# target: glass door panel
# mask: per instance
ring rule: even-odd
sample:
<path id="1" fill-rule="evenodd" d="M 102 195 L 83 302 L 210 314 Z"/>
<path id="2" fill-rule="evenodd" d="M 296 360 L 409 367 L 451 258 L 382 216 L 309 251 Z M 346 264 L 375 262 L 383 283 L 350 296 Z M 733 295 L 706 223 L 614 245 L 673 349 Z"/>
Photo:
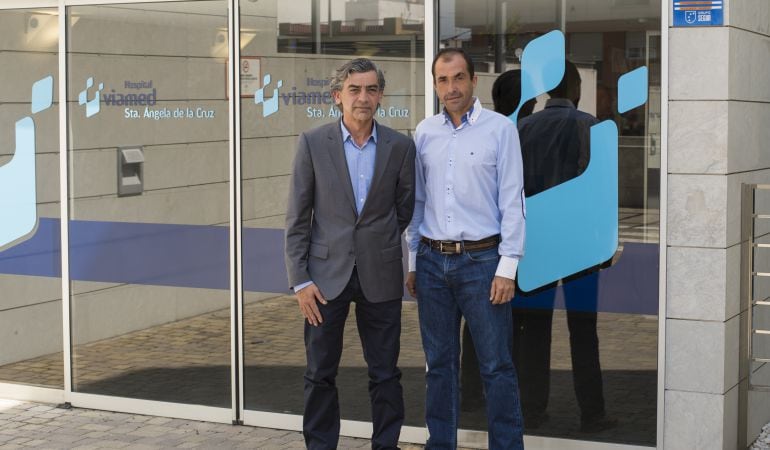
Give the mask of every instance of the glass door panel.
<path id="1" fill-rule="evenodd" d="M 329 81 L 334 70 L 345 62 L 357 57 L 369 57 L 384 71 L 386 82 L 385 94 L 375 120 L 410 136 L 424 115 L 424 3 L 411 1 L 379 2 L 324 2 L 320 1 L 286 2 L 273 1 L 241 1 L 241 83 L 243 179 L 244 336 L 245 368 L 244 383 L 245 409 L 302 415 L 305 356 L 303 336 L 303 320 L 294 297 L 289 291 L 283 260 L 283 231 L 288 193 L 289 176 L 299 134 L 314 127 L 338 120 L 340 116 L 330 96 Z M 355 314 L 351 309 L 346 327 L 343 354 L 337 381 L 339 387 L 342 419 L 369 421 L 368 376 L 355 323 Z M 406 402 L 406 425 L 423 426 L 424 364 L 414 301 L 404 301 L 400 365 Z"/>
<path id="2" fill-rule="evenodd" d="M 656 444 L 659 240 L 660 36 L 660 1 L 643 2 L 550 0 L 499 1 L 439 0 L 439 45 L 461 47 L 472 55 L 479 80 L 476 93 L 486 107 L 493 109 L 492 86 L 504 71 L 520 70 L 519 79 L 538 79 L 532 85 L 543 87 L 551 77 L 555 83 L 535 93 L 535 103 L 522 108 L 517 118 L 524 148 L 528 238 L 526 253 L 519 267 L 519 284 L 524 283 L 523 266 L 537 251 L 530 248 L 530 236 L 537 233 L 538 210 L 557 215 L 569 205 L 555 203 L 543 208 L 543 198 L 554 199 L 577 183 L 548 186 L 552 196 L 538 197 L 526 179 L 548 178 L 554 169 L 541 164 L 528 142 L 546 142 L 558 132 L 555 124 L 544 137 L 524 139 L 523 121 L 542 120 L 549 106 L 549 92 L 563 79 L 564 71 L 552 76 L 547 68 L 538 73 L 524 63 L 529 44 L 556 30 L 564 50 L 538 42 L 529 60 L 559 62 L 565 58 L 575 65 L 581 81 L 576 95 L 566 94 L 578 109 L 618 136 L 618 145 L 605 152 L 592 139 L 588 169 L 573 178 L 587 184 L 590 167 L 609 155 L 617 158 L 616 186 L 608 186 L 606 192 L 617 190 L 617 201 L 599 213 L 614 219 L 608 230 L 587 229 L 613 241 L 614 255 L 547 284 L 519 293 L 512 303 L 515 328 L 513 341 L 526 434 L 554 437 L 647 445 Z M 485 431 L 484 397 L 475 361 L 464 359 L 461 428 Z M 631 90 L 644 92 L 645 101 L 623 111 L 620 97 L 632 93 L 618 81 L 622 76 L 644 66 L 648 69 L 645 81 Z M 584 238 L 574 233 L 586 219 L 596 199 L 584 195 L 585 210 L 569 219 L 567 233 L 551 235 L 551 240 L 570 236 L 573 245 Z M 522 82 L 511 83 L 497 109 L 509 116 L 519 103 Z M 542 268 L 575 258 L 568 241 Z M 538 162 L 528 165 L 527 158 Z"/>
<path id="3" fill-rule="evenodd" d="M 70 262 L 72 298 L 73 390 L 79 392 L 231 408 L 229 200 L 229 124 L 226 73 L 228 31 L 227 0 L 196 1 L 71 7 L 67 9 L 69 110 Z"/>
<path id="4" fill-rule="evenodd" d="M 63 389 L 63 383 L 60 227 L 58 92 L 58 14 L 55 8 L 0 10 L 0 105 L 0 381 Z"/>

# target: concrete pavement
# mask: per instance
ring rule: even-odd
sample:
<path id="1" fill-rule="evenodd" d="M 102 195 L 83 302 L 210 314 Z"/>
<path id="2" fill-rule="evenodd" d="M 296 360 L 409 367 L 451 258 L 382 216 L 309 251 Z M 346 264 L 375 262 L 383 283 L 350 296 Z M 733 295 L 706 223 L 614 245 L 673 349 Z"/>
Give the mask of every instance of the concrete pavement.
<path id="1" fill-rule="evenodd" d="M 115 449 L 144 450 L 173 448 L 224 449 L 299 449 L 304 448 L 304 442 L 299 432 L 242 426 L 100 411 L 76 408 L 68 409 L 58 408 L 54 405 L 6 400 L 0 400 L 0 448 L 6 450 L 27 448 L 92 450 L 99 449 Z M 344 438 L 340 440 L 340 449 L 370 448 L 370 442 L 365 439 Z M 405 445 L 401 448 L 418 449 L 423 446 Z"/>

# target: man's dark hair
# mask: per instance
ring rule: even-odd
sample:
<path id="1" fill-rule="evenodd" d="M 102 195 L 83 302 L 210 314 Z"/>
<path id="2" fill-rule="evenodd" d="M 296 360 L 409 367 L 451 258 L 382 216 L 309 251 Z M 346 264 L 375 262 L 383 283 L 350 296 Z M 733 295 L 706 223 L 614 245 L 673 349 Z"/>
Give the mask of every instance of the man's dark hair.
<path id="1" fill-rule="evenodd" d="M 435 82 L 435 67 L 438 60 L 441 59 L 444 61 L 451 59 L 455 55 L 461 55 L 465 59 L 466 63 L 467 71 L 472 79 L 475 74 L 474 65 L 472 59 L 469 54 L 460 48 L 455 48 L 444 48 L 439 50 L 435 56 L 432 65 L 431 72 Z"/>
<path id="2" fill-rule="evenodd" d="M 570 100 L 575 103 L 580 99 L 581 89 L 581 79 L 577 68 L 573 63 L 568 60 L 565 60 L 565 72 L 560 84 L 550 91 L 548 93 L 551 98 L 562 98 Z"/>

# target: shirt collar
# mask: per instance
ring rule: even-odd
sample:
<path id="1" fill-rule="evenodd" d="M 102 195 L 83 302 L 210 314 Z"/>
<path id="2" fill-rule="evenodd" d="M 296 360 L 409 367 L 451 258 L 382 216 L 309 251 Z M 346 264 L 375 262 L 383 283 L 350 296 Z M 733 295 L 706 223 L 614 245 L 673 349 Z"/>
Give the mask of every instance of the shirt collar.
<path id="1" fill-rule="evenodd" d="M 472 105 L 468 112 L 464 114 L 461 118 L 461 126 L 464 124 L 473 125 L 478 119 L 480 115 L 483 108 L 480 101 L 477 97 L 473 97 L 474 100 Z M 453 123 L 446 109 L 443 110 L 444 123 L 448 122 Z"/>
<path id="2" fill-rule="evenodd" d="M 546 102 L 545 108 L 554 107 L 564 107 L 569 108 L 576 109 L 575 105 L 569 100 L 564 98 L 549 98 Z"/>
<path id="3" fill-rule="evenodd" d="M 348 130 L 344 124 L 343 120 L 340 120 L 340 125 L 342 133 L 343 141 L 344 142 L 351 138 L 351 134 Z M 376 145 L 377 143 L 377 126 L 376 121 L 373 121 L 372 133 L 367 141 L 371 138 Z"/>

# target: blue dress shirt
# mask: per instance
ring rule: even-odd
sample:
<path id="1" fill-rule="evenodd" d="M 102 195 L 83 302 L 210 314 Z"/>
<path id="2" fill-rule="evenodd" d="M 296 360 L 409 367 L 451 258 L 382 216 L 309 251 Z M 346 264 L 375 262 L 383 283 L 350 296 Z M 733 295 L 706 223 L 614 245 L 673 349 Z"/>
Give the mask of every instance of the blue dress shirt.
<path id="1" fill-rule="evenodd" d="M 371 184 L 374 173 L 377 138 L 377 130 L 376 123 L 373 122 L 372 133 L 362 147 L 358 146 L 341 119 L 340 124 L 343 141 L 343 145 L 354 196 L 356 201 L 357 212 L 360 214 L 364 206 Z M 311 280 L 294 287 L 294 291 L 297 292 L 313 283 Z"/>
<path id="2" fill-rule="evenodd" d="M 418 126 L 415 134 L 416 152 L 416 203 L 413 218 L 407 230 L 407 241 L 409 249 L 409 271 L 415 271 L 416 254 L 421 236 L 439 240 L 477 240 L 500 234 L 499 252 L 501 256 L 496 275 L 514 280 L 519 260 L 523 255 L 525 228 L 525 211 L 521 151 L 516 126 L 505 116 L 483 108 L 478 98 L 457 129 L 445 113 L 441 113 L 425 119 Z"/>
<path id="3" fill-rule="evenodd" d="M 375 158 L 377 139 L 376 123 L 372 128 L 372 133 L 362 147 L 358 146 L 350 133 L 341 120 L 340 125 L 342 133 L 344 150 L 351 182 L 356 202 L 357 212 L 360 214 L 363 208 L 370 187 L 374 172 Z"/>

